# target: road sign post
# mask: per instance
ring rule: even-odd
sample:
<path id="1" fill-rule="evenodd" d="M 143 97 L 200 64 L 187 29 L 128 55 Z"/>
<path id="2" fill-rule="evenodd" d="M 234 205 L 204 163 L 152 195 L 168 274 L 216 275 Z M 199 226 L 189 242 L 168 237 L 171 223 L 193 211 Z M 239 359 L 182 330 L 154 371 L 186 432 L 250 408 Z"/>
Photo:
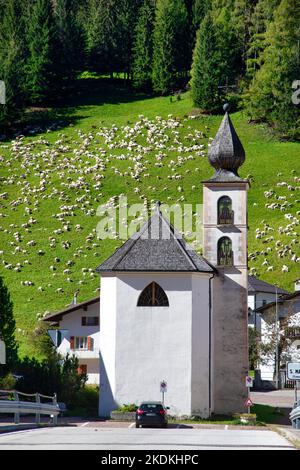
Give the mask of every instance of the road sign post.
<path id="1" fill-rule="evenodd" d="M 248 410 L 248 414 L 250 414 L 250 408 L 253 404 L 251 399 L 250 396 L 250 388 L 253 387 L 253 378 L 250 376 L 246 376 L 245 383 L 246 386 L 248 391 L 248 397 L 245 404 L 247 406 Z"/>
<path id="2" fill-rule="evenodd" d="M 167 382 L 163 380 L 163 381 L 160 382 L 160 390 L 162 394 L 162 403 L 164 407 L 164 395 L 167 391 Z"/>
<path id="3" fill-rule="evenodd" d="M 291 362 L 287 362 L 286 367 L 286 371 L 287 379 L 293 381 L 295 381 L 294 382 L 295 403 L 297 407 L 298 399 L 297 393 L 298 385 L 299 381 L 300 383 L 300 364 L 299 362 L 295 363 Z"/>
<path id="4" fill-rule="evenodd" d="M 249 415 L 251 411 L 251 409 L 250 409 L 252 405 L 253 407 L 253 403 L 249 395 L 248 398 L 245 403 L 245 406 L 247 406 L 248 412 Z"/>

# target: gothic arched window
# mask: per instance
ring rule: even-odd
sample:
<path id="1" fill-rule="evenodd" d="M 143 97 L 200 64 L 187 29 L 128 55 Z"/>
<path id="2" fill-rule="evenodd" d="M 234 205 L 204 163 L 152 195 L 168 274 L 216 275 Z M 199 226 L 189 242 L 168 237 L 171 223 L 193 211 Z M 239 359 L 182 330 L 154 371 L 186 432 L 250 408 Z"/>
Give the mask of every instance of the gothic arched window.
<path id="1" fill-rule="evenodd" d="M 168 297 L 164 291 L 157 283 L 153 282 L 147 286 L 142 292 L 139 297 L 138 301 L 137 306 L 151 307 L 153 306 L 157 307 L 164 306 L 162 307 L 169 306 L 169 304 Z"/>
<path id="2" fill-rule="evenodd" d="M 218 265 L 221 266 L 232 266 L 233 264 L 233 258 L 232 243 L 230 238 L 228 237 L 223 237 L 219 239 L 218 244 Z"/>
<path id="3" fill-rule="evenodd" d="M 218 201 L 218 224 L 221 225 L 232 225 L 234 222 L 234 213 L 232 209 L 232 202 L 231 198 L 227 196 L 222 196 Z"/>

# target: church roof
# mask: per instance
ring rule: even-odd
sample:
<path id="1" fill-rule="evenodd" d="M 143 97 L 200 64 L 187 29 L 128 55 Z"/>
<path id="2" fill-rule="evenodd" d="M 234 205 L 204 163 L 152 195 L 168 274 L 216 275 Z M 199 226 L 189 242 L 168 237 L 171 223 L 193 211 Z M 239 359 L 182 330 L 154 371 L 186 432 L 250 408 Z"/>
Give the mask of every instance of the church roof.
<path id="1" fill-rule="evenodd" d="M 239 167 L 245 162 L 245 151 L 241 142 L 237 134 L 227 111 L 229 105 L 225 105 L 224 108 L 226 112 L 215 138 L 212 142 L 209 149 L 208 156 L 210 164 L 214 167 L 216 171 L 214 176 L 208 181 L 215 182 L 219 182 L 246 181 L 239 177 L 238 172 Z"/>
<path id="2" fill-rule="evenodd" d="M 174 272 L 212 272 L 216 269 L 204 259 L 197 254 L 183 239 L 181 235 L 175 231 L 174 227 L 164 218 L 158 206 L 155 213 L 143 226 L 140 231 L 136 233 L 129 239 L 111 256 L 97 268 L 97 272 L 126 271 L 140 271 L 147 272 L 151 271 Z"/>
<path id="3" fill-rule="evenodd" d="M 248 293 L 262 292 L 265 293 L 271 293 L 275 294 L 276 292 L 276 286 L 272 284 L 266 282 L 262 280 L 258 279 L 254 276 L 249 275 L 248 278 Z M 277 287 L 277 294 L 280 295 L 285 295 L 289 294 L 289 292 L 281 288 Z"/>

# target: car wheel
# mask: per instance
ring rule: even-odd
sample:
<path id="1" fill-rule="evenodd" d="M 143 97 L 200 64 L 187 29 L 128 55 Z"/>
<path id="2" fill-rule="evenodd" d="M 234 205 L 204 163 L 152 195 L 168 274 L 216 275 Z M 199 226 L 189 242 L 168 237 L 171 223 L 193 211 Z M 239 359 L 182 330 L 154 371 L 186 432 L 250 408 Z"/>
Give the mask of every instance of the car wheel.
<path id="1" fill-rule="evenodd" d="M 138 428 L 141 426 L 138 424 L 136 424 L 135 427 Z"/>
<path id="2" fill-rule="evenodd" d="M 163 428 L 167 428 L 167 423 L 166 423 L 162 425 Z"/>

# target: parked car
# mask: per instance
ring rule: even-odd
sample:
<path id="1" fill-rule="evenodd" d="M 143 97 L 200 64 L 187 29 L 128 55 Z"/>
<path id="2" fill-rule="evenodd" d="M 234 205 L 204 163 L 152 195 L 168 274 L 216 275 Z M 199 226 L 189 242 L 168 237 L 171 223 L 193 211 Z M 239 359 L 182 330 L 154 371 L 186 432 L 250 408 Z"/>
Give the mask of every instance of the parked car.
<path id="1" fill-rule="evenodd" d="M 167 412 L 168 406 L 166 409 L 161 402 L 142 402 L 138 408 L 136 412 L 136 428 L 142 427 L 147 425 L 154 426 L 167 427 Z"/>

